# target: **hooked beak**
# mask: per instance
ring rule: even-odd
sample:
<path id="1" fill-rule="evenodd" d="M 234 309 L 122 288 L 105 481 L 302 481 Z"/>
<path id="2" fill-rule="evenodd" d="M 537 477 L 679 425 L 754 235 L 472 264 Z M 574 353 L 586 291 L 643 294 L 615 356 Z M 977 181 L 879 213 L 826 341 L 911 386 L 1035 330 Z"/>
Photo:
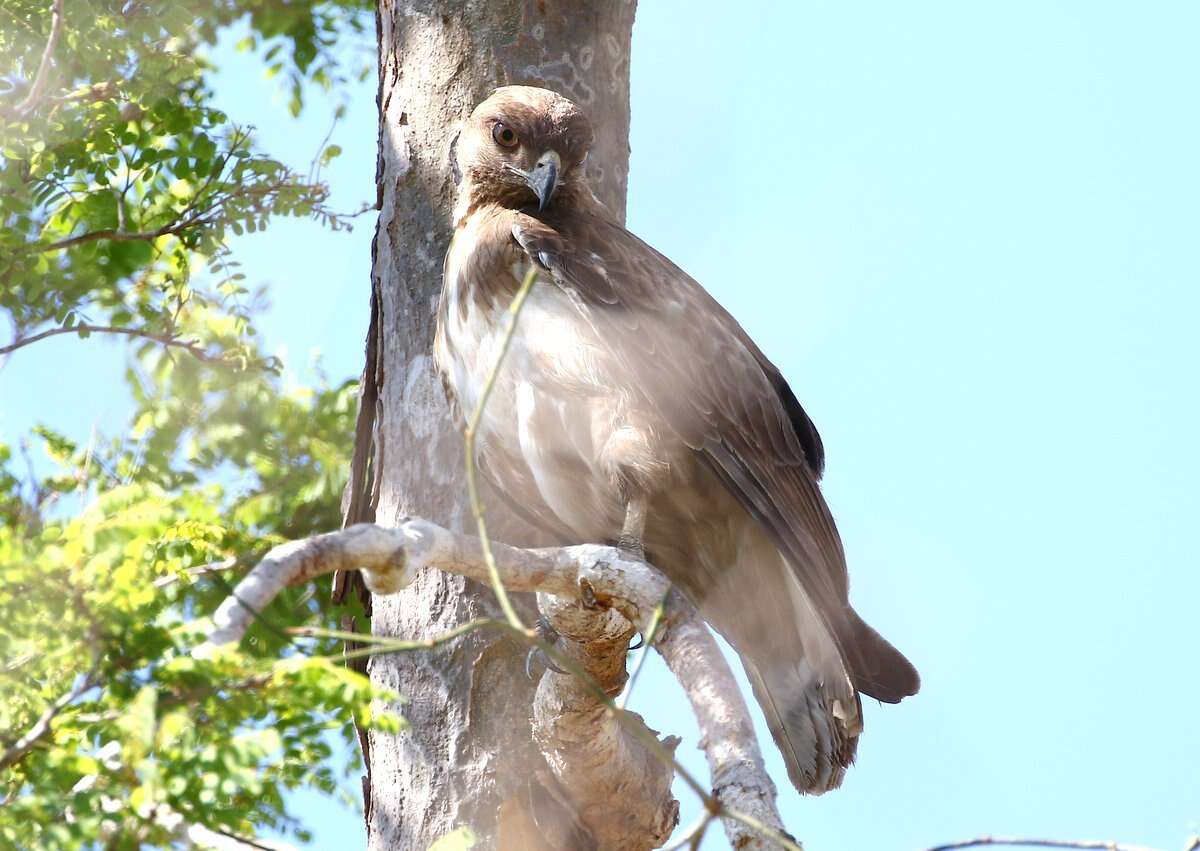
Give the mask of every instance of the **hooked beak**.
<path id="1" fill-rule="evenodd" d="M 537 197 L 539 212 L 545 209 L 557 187 L 561 163 L 561 158 L 555 151 L 551 150 L 545 152 L 539 159 L 532 171 L 528 172 L 525 176 L 527 184 Z"/>

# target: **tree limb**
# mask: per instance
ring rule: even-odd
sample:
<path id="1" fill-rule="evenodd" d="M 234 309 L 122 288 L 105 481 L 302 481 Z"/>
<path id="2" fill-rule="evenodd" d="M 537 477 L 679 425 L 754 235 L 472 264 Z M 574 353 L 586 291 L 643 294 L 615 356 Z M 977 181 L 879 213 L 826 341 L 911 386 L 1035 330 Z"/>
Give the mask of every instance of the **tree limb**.
<path id="1" fill-rule="evenodd" d="M 575 677 L 552 674 L 543 677 L 535 704 L 535 731 L 550 764 L 558 763 L 556 774 L 590 782 L 617 783 L 626 778 L 620 800 L 633 800 L 643 837 L 654 836 L 654 845 L 662 844 L 678 816 L 669 794 L 669 774 L 660 790 L 661 765 L 648 770 L 641 761 L 647 748 L 656 759 L 672 762 L 673 742 L 661 743 L 645 726 L 617 740 L 616 724 L 630 732 L 630 713 L 621 713 L 611 701 L 625 683 L 624 656 L 634 630 L 647 633 L 655 611 L 670 587 L 665 577 L 646 563 L 628 560 L 614 547 L 588 544 L 561 548 L 523 549 L 493 543 L 494 570 L 509 591 L 540 591 L 539 601 L 561 633 L 572 640 L 563 654 L 569 667 L 589 673 L 590 685 Z M 192 652 L 200 657 L 239 640 L 256 617 L 284 587 L 336 571 L 361 570 L 366 584 L 376 594 L 393 594 L 408 585 L 422 568 L 431 567 L 486 583 L 492 579 L 479 540 L 412 517 L 393 529 L 366 523 L 274 547 L 216 610 L 208 640 Z M 695 710 L 713 779 L 711 795 L 689 778 L 710 811 L 721 817 L 735 848 L 799 847 L 785 833 L 774 802 L 775 788 L 765 772 L 746 707 L 722 654 L 694 611 L 680 600 L 669 605 L 664 633 L 654 644 L 682 684 Z M 596 762 L 602 749 L 588 749 L 578 733 L 586 729 L 593 738 L 608 738 L 608 761 Z M 587 723 L 562 723 L 565 714 Z M 602 794 L 597 800 L 611 804 L 612 797 Z"/>
<path id="2" fill-rule="evenodd" d="M 51 243 L 32 246 L 32 250 L 43 253 L 62 250 L 82 244 L 103 240 L 118 242 L 149 241 L 168 235 L 175 235 L 184 230 L 204 223 L 203 218 L 194 217 L 177 220 L 151 231 L 131 232 L 118 229 L 106 229 L 88 232 Z"/>
<path id="3" fill-rule="evenodd" d="M 186 207 L 177 213 L 171 221 L 153 230 L 129 232 L 125 229 L 121 204 L 118 199 L 118 227 L 87 232 L 50 243 L 31 245 L 29 250 L 41 253 L 53 252 L 101 240 L 120 242 L 151 241 L 167 235 L 177 236 L 184 231 L 212 224 L 213 220 L 206 217 L 219 205 L 236 197 L 267 197 L 270 193 L 281 191 L 287 180 L 279 180 L 267 185 L 254 185 L 229 192 L 222 190 L 205 195 L 216 181 L 225 176 L 226 167 L 235 153 L 243 147 L 249 135 L 235 127 L 228 150 L 224 152 Z"/>
<path id="4" fill-rule="evenodd" d="M 26 96 L 13 110 L 16 115 L 24 116 L 33 111 L 40 101 L 47 81 L 50 64 L 62 31 L 64 22 L 64 0 L 53 0 L 51 7 L 51 29 L 31 86 Z"/>
<path id="5" fill-rule="evenodd" d="M 713 797 L 728 814 L 721 819 L 732 847 L 748 851 L 778 847 L 764 836 L 763 827 L 786 834 L 776 806 L 776 787 L 766 772 L 749 711 L 730 669 L 714 638 L 692 606 L 677 593 L 670 595 L 665 629 L 654 646 L 683 687 L 695 713 L 710 770 Z"/>
<path id="6" fill-rule="evenodd" d="M 190 579 L 231 570 L 238 566 L 239 562 L 237 558 L 229 558 L 224 560 L 187 569 L 185 573 Z M 177 582 L 183 577 L 179 574 L 174 574 L 161 577 L 155 580 L 153 584 L 155 588 L 162 588 L 167 587 Z"/>
<path id="7" fill-rule="evenodd" d="M 201 848 L 207 851 L 247 851 L 251 848 L 255 851 L 296 851 L 296 847 L 278 840 L 262 840 L 233 833 L 222 828 L 211 828 L 198 824 L 184 825 L 183 834 L 190 844 L 197 848 Z"/>
<path id="8" fill-rule="evenodd" d="M 277 546 L 242 580 L 214 614 L 214 628 L 205 646 L 212 647 L 238 642 L 258 612 L 283 588 L 338 570 L 362 570 L 367 587 L 376 594 L 392 594 L 404 588 L 422 568 L 433 567 L 487 584 L 490 580 L 478 539 L 452 532 L 428 521 L 413 517 L 394 528 L 365 523 Z M 599 605 L 616 609 L 639 629 L 645 626 L 668 587 L 665 577 L 642 562 L 625 560 L 615 547 L 588 544 L 569 547 L 527 550 L 493 543 L 494 561 L 506 587 L 514 591 L 539 591 L 577 600 L 585 587 Z"/>
<path id="9" fill-rule="evenodd" d="M 222 363 L 223 358 L 208 353 L 201 345 L 171 335 L 155 333 L 141 329 L 112 326 L 102 326 L 86 324 L 78 324 L 69 328 L 65 327 L 54 328 L 26 337 L 20 338 L 4 346 L 0 346 L 0 356 L 6 355 L 16 350 L 52 336 L 82 332 L 111 334 L 139 338 L 159 343 L 165 346 L 180 348 L 185 350 L 194 357 L 206 363 Z"/>
<path id="10" fill-rule="evenodd" d="M 95 685 L 94 679 L 96 671 L 95 665 L 90 673 L 82 678 L 76 686 L 61 696 L 43 712 L 31 728 L 0 755 L 0 769 L 8 768 L 18 762 L 44 737 L 51 731 L 51 725 L 55 717 L 83 694 Z"/>
<path id="11" fill-rule="evenodd" d="M 1157 851 L 1147 847 L 1100 840 L 1062 840 L 984 836 L 972 839 L 945 844 L 928 849 L 928 851 L 956 851 L 962 849 L 989 846 L 1009 846 L 1078 849 L 1094 849 L 1098 851 Z M 1194 838 L 1186 851 L 1200 847 L 1200 838 Z"/>

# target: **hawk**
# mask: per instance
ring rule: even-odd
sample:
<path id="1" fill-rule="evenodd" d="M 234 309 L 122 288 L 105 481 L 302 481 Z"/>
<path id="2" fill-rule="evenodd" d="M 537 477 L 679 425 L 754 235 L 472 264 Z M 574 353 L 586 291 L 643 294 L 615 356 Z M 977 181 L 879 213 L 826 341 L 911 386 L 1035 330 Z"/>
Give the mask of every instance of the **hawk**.
<path id="1" fill-rule="evenodd" d="M 508 308 L 531 265 L 538 272 L 476 435 L 479 469 L 519 511 L 563 543 L 610 542 L 660 568 L 738 652 L 795 787 L 815 794 L 836 787 L 853 759 L 862 725 L 861 694 L 892 704 L 918 691 L 919 675 L 906 658 L 861 619 L 849 603 L 847 570 L 839 534 L 817 484 L 825 464 L 821 438 L 782 375 L 737 323 L 695 280 L 616 221 L 589 189 L 584 166 L 594 136 L 588 119 L 573 102 L 546 89 L 512 86 L 500 88 L 473 111 L 459 139 L 456 158 L 462 174 L 438 315 L 434 355 L 450 400 L 461 412 L 473 412 L 506 333 Z"/>

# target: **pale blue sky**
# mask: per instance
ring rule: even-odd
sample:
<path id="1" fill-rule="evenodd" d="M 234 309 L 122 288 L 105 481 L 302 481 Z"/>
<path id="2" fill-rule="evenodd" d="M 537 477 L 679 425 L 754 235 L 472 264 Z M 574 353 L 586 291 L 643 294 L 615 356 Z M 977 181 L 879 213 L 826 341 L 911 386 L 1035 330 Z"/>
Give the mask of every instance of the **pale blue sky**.
<path id="1" fill-rule="evenodd" d="M 858 763 L 836 793 L 803 800 L 782 783 L 780 801 L 788 826 L 812 849 L 912 849 L 984 833 L 1114 839 L 1176 849 L 1200 824 L 1200 579 L 1197 551 L 1200 318 L 1200 113 L 1197 109 L 1199 5 L 1189 2 L 738 3 L 736 20 L 681 0 L 643 0 L 634 36 L 629 226 L 708 286 L 779 365 L 823 434 L 830 457 L 825 489 L 846 542 L 856 608 L 919 665 L 922 694 L 897 707 L 870 705 Z M 370 217 L 351 235 L 328 234 L 305 222 L 283 222 L 236 245 L 251 279 L 271 282 L 274 306 L 262 324 L 266 338 L 300 364 L 317 347 L 333 377 L 359 372 L 368 294 Z M 60 339 L 18 355 L 0 374 L 0 425 L 10 437 L 36 416 L 85 431 L 95 419 L 119 424 L 124 408 L 116 345 Z M 258 124 L 266 148 L 305 164 L 327 127 L 321 108 L 293 123 L 253 60 L 229 63 L 215 84 L 232 116 Z M 329 171 L 341 207 L 374 197 L 374 88 L 355 88 L 349 115 L 334 138 L 347 152 Z M 680 753 L 703 773 L 687 704 L 657 667 L 632 701 L 654 727 L 686 736 Z M 322 850 L 348 848 L 360 821 L 302 798 Z M 769 766 L 783 782 L 782 763 L 763 731 Z M 698 811 L 683 789 L 684 822 Z"/>

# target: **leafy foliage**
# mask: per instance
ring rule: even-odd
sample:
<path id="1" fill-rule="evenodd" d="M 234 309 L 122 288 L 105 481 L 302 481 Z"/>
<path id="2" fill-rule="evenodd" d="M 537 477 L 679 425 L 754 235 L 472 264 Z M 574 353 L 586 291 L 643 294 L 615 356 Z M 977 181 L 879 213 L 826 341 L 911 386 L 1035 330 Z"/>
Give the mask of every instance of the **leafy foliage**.
<path id="1" fill-rule="evenodd" d="M 202 50 L 233 22 L 249 26 L 247 43 L 290 90 L 293 113 L 300 112 L 307 83 L 331 90 L 348 79 L 346 40 L 366 32 L 364 1 L 152 0 L 0 0 L 0 308 L 14 334 L 0 340 L 0 356 L 36 357 L 36 340 L 51 334 L 116 334 L 128 342 L 126 381 L 135 400 L 128 432 L 79 442 L 50 422 L 0 452 L 0 848 L 162 847 L 179 844 L 196 828 L 247 837 L 265 828 L 305 834 L 285 805 L 285 791 L 305 785 L 331 793 L 338 787 L 332 742 L 353 736 L 349 721 L 396 730 L 400 720 L 376 708 L 396 701 L 332 659 L 334 644 L 308 641 L 301 647 L 281 626 L 334 617 L 317 589 L 292 589 L 265 612 L 241 647 L 204 660 L 191 657 L 209 615 L 245 567 L 275 543 L 337 527 L 356 401 L 353 381 L 298 389 L 283 382 L 280 364 L 262 353 L 252 323 L 264 295 L 249 285 L 227 246 L 229 236 L 263 229 L 274 216 L 310 216 L 335 229 L 347 223 L 325 207 L 328 187 L 257 150 L 252 131 L 213 107 Z M 338 155 L 331 144 L 317 160 Z"/>
<path id="2" fill-rule="evenodd" d="M 7 802 L 0 817 L 0 843 L 9 847 L 74 848 L 100 839 L 124 847 L 171 842 L 185 825 L 252 835 L 257 827 L 297 827 L 285 812 L 283 790 L 305 785 L 331 792 L 338 786 L 327 732 L 346 730 L 346 706 L 356 710 L 360 722 L 396 727 L 395 718 L 372 716 L 372 701 L 384 698 L 364 678 L 327 659 L 280 651 L 287 639 L 271 622 L 293 620 L 295 611 L 267 612 L 246 648 L 201 661 L 188 655 L 201 638 L 204 621 L 186 615 L 207 610 L 227 593 L 226 584 L 193 569 L 257 544 L 259 538 L 226 518 L 214 486 L 172 495 L 152 485 L 126 485 L 106 492 L 75 520 L 45 524 L 36 536 L 0 531 L 0 604 L 7 616 L 0 642 L 5 684 L 0 723 L 12 732 L 35 729 L 36 719 L 67 696 L 76 696 L 54 719 L 50 732 L 13 763 L 2 785 Z M 290 609 L 304 604 L 293 596 Z"/>
<path id="3" fill-rule="evenodd" d="M 273 215 L 313 216 L 337 229 L 346 222 L 325 207 L 328 189 L 255 150 L 252 133 L 212 106 L 204 75 L 210 68 L 197 49 L 214 40 L 221 27 L 245 16 L 252 28 L 250 46 L 262 45 L 275 70 L 288 66 L 296 111 L 305 78 L 330 87 L 343 78 L 333 48 L 338 35 L 363 31 L 362 0 L 346 4 L 308 0 L 292 4 L 129 0 L 124 3 L 78 0 L 48 9 L 42 1 L 4 0 L 0 9 L 0 116 L 0 308 L 8 312 L 19 339 L 44 328 L 119 327 L 168 338 L 197 334 L 209 354 L 244 364 L 254 361 L 243 277 L 229 261 L 226 237 L 264 228 Z M 230 320 L 229 328 L 206 329 L 201 313 L 216 309 Z M 55 60 L 42 70 L 40 59 L 48 46 Z"/>
<path id="4" fill-rule="evenodd" d="M 175 362 L 153 349 L 141 361 L 158 379 L 140 398 L 131 436 L 81 447 L 46 427 L 35 438 L 57 467 L 33 483 L 17 472 L 13 448 L 0 444 L 0 509 L 7 520 L 0 530 L 0 725 L 6 754 L 55 702 L 68 697 L 47 733 L 13 763 L 0 781 L 0 847 L 72 848 L 101 839 L 118 845 L 165 844 L 191 823 L 248 836 L 261 827 L 300 828 L 284 811 L 284 790 L 308 785 L 331 793 L 338 787 L 328 732 L 351 736 L 349 720 L 395 727 L 397 719 L 373 714 L 372 705 L 395 697 L 374 691 L 366 679 L 320 656 L 336 652 L 329 642 L 297 648 L 281 627 L 324 616 L 325 596 L 312 588 L 291 590 L 266 611 L 239 651 L 203 662 L 187 655 L 203 634 L 204 618 L 228 593 L 240 567 L 287 538 L 336 527 L 346 464 L 341 452 L 354 415 L 354 383 L 285 392 L 268 372 L 243 381 L 227 370 L 186 359 Z M 59 517 L 56 508 L 80 496 L 87 506 L 77 517 Z"/>

